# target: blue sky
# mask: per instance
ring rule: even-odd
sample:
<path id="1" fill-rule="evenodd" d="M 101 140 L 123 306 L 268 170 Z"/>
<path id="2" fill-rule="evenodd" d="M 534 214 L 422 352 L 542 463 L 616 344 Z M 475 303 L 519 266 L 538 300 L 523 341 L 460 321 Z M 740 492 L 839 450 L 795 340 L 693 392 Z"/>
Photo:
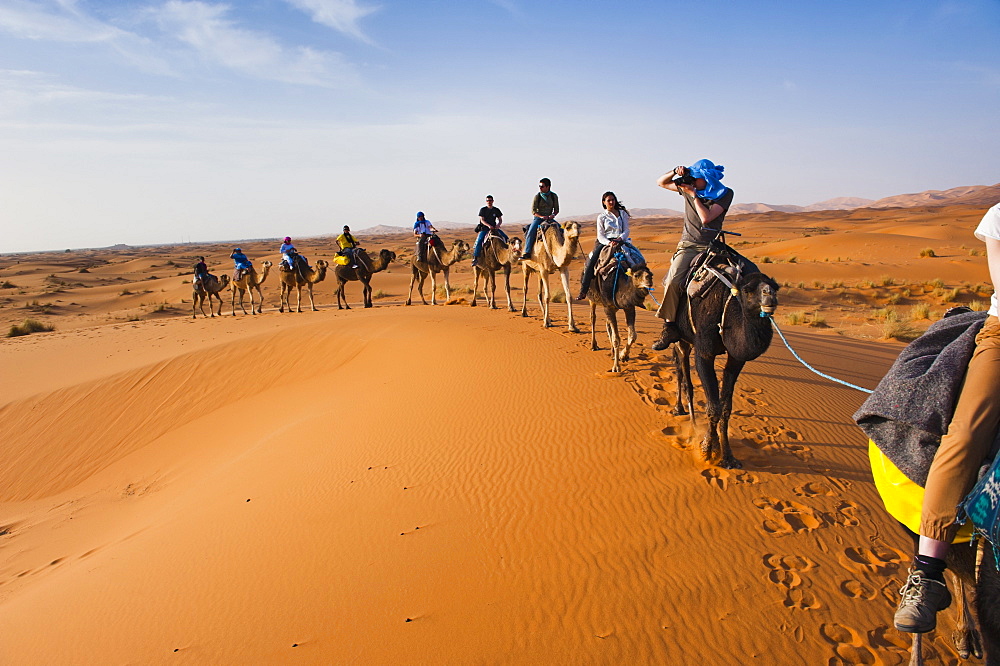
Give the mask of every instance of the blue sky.
<path id="1" fill-rule="evenodd" d="M 3 0 L 0 4 L 0 223 L 4 231 L 0 252 L 152 243 L 311 235 L 380 224 L 409 225 L 418 209 L 433 221 L 474 222 L 485 195 L 492 192 L 509 223 L 526 218 L 540 177 L 550 177 L 567 215 L 597 212 L 602 192 L 611 188 L 630 207 L 679 207 L 676 195 L 655 187 L 656 177 L 675 165 L 707 158 L 726 166 L 726 180 L 740 203 L 807 204 L 839 196 L 874 197 L 1000 181 L 1000 4 L 997 0 L 852 2 L 633 2 L 492 0 L 381 2 L 361 0 Z"/>

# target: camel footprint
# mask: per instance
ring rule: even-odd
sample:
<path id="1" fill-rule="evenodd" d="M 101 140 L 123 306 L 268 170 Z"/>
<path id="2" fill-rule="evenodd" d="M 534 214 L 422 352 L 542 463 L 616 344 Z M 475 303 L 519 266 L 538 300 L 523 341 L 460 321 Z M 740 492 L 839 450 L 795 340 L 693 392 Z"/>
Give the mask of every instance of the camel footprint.
<path id="1" fill-rule="evenodd" d="M 750 472 L 739 470 L 729 470 L 717 468 L 709 468 L 700 473 L 710 485 L 715 485 L 725 491 L 730 484 L 738 485 L 745 484 L 754 484 L 758 483 L 758 477 Z"/>
<path id="2" fill-rule="evenodd" d="M 853 527 L 857 526 L 861 523 L 855 514 L 857 510 L 857 505 L 852 502 L 844 500 L 840 502 L 836 508 L 835 520 L 838 525 Z"/>
<path id="3" fill-rule="evenodd" d="M 793 492 L 798 496 L 803 497 L 810 498 L 818 496 L 832 496 L 836 494 L 826 484 L 819 482 L 809 482 L 800 486 L 793 488 Z"/>
<path id="4" fill-rule="evenodd" d="M 831 522 L 830 518 L 824 513 L 802 504 L 793 501 L 767 497 L 762 497 L 754 500 L 754 505 L 764 512 L 765 517 L 762 527 L 765 532 L 774 536 L 782 536 L 796 533 L 809 532 L 824 527 Z"/>
<path id="5" fill-rule="evenodd" d="M 803 572 L 813 569 L 817 566 L 813 561 L 805 557 L 792 555 L 781 556 L 773 554 L 766 554 L 763 559 L 764 564 L 768 569 L 768 580 L 786 589 L 784 603 L 785 607 L 807 610 L 819 609 L 821 605 L 812 593 L 803 586 L 806 582 L 802 575 Z"/>
<path id="6" fill-rule="evenodd" d="M 902 563 L 906 558 L 905 553 L 887 546 L 877 545 L 870 547 L 855 547 L 847 548 L 839 557 L 840 564 L 850 571 L 857 573 L 873 575 L 881 577 L 891 575 L 900 569 Z"/>
<path id="7" fill-rule="evenodd" d="M 835 623 L 826 623 L 820 626 L 820 633 L 825 640 L 834 646 L 835 659 L 830 660 L 829 664 L 876 664 L 881 665 L 886 663 L 866 642 L 862 635 L 852 628 Z"/>
<path id="8" fill-rule="evenodd" d="M 866 600 L 874 600 L 879 592 L 874 588 L 861 581 L 851 579 L 841 582 L 840 589 L 846 596 L 857 599 Z"/>

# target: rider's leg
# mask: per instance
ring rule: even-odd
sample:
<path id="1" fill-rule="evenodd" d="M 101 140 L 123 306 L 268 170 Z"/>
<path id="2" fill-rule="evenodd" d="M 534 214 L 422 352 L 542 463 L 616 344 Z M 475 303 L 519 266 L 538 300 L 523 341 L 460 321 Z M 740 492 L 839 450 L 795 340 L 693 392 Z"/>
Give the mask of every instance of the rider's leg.
<path id="1" fill-rule="evenodd" d="M 584 269 L 581 281 L 581 285 L 577 300 L 584 300 L 587 296 L 590 284 L 594 276 L 595 269 L 601 253 L 604 247 L 597 239 L 593 250 L 589 257 Z"/>
<path id="2" fill-rule="evenodd" d="M 654 350 L 662 350 L 681 338 L 680 331 L 676 323 L 676 318 L 682 295 L 683 283 L 691 263 L 696 255 L 705 249 L 705 246 L 682 241 L 678 245 L 674 255 L 667 275 L 664 279 L 664 296 L 655 316 L 664 319 L 664 326 L 659 339 L 652 346 Z"/>
<path id="3" fill-rule="evenodd" d="M 537 235 L 538 228 L 543 220 L 539 217 L 534 217 L 526 234 L 524 250 L 521 258 L 526 259 L 530 258 L 535 242 Z"/>

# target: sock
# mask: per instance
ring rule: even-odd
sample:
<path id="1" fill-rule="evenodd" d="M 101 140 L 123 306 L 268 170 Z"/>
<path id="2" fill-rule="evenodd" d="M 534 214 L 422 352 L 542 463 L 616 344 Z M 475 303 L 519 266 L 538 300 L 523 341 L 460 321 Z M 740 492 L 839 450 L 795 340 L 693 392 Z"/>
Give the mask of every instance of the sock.
<path id="1" fill-rule="evenodd" d="M 919 571 L 927 578 L 940 582 L 944 582 L 943 574 L 946 568 L 946 562 L 942 559 L 925 555 L 918 554 L 914 559 L 914 566 Z"/>

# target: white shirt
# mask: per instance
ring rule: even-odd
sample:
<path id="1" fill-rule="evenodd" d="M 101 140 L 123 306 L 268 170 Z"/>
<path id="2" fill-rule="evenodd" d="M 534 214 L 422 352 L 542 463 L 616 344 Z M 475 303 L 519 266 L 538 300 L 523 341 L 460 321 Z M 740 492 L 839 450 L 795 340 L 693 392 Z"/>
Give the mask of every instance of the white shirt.
<path id="1" fill-rule="evenodd" d="M 606 210 L 598 216 L 596 227 L 599 242 L 604 245 L 608 245 L 612 240 L 621 239 L 629 243 L 629 216 L 627 212 L 622 210 L 618 216 Z"/>
<path id="2" fill-rule="evenodd" d="M 977 238 L 984 241 L 989 238 L 1000 240 L 1000 202 L 989 209 L 976 229 L 974 233 Z M 998 306 L 996 293 L 994 292 L 991 297 L 991 306 L 988 314 L 994 316 L 998 316 Z"/>

